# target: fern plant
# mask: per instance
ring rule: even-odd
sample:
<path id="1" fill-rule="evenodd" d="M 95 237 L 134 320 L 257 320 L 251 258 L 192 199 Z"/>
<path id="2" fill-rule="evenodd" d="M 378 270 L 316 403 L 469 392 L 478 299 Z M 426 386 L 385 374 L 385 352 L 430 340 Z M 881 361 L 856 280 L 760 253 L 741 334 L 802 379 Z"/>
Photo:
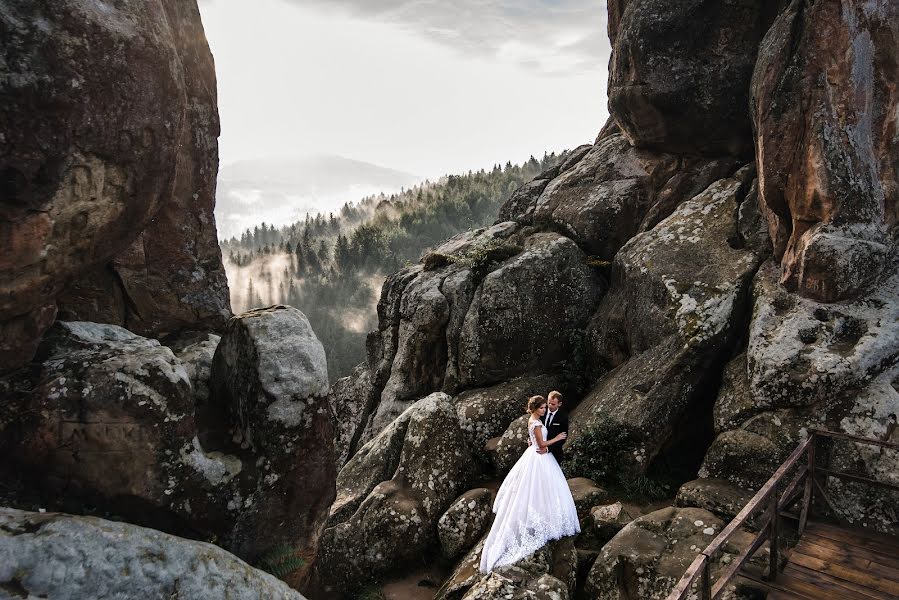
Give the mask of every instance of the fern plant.
<path id="1" fill-rule="evenodd" d="M 306 564 L 304 560 L 296 554 L 296 549 L 292 548 L 286 544 L 280 544 L 270 549 L 260 557 L 258 567 L 267 572 L 282 580 Z"/>

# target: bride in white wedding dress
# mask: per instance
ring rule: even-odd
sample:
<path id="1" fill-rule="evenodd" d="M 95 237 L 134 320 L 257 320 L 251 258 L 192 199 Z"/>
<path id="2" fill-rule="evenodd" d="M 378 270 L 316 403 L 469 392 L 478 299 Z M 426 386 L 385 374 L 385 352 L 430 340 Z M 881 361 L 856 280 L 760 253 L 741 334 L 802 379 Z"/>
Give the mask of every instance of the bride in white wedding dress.
<path id="1" fill-rule="evenodd" d="M 546 441 L 547 429 L 540 419 L 546 411 L 546 400 L 541 396 L 534 396 L 529 399 L 527 408 L 531 415 L 528 425 L 530 444 L 504 480 L 494 501 L 493 510 L 496 516 L 481 553 L 480 572 L 487 573 L 497 567 L 513 564 L 544 546 L 547 542 L 580 533 L 577 512 L 566 479 L 557 461 L 546 449 L 551 445 L 566 439 L 564 433 Z"/>

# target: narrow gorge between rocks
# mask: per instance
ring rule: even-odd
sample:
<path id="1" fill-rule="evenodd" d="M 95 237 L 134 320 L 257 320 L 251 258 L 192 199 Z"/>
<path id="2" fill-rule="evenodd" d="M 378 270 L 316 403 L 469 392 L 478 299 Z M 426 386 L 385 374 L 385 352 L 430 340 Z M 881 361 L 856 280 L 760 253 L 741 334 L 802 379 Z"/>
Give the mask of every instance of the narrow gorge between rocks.
<path id="1" fill-rule="evenodd" d="M 609 119 L 594 139 L 510 194 L 492 225 L 455 235 L 384 280 L 363 364 L 331 386 L 325 350 L 301 308 L 279 305 L 232 314 L 214 215 L 219 127 L 215 69 L 195 0 L 5 2 L 0 10 L 0 465 L 0 598 L 192 598 L 664 600 L 696 557 L 815 428 L 899 443 L 899 4 L 892 0 L 608 0 Z M 477 568 L 498 485 L 527 446 L 525 400 L 560 389 L 572 423 L 564 464 L 583 533 L 551 543 L 517 564 L 484 576 Z M 832 478 L 826 511 L 855 526 L 899 537 L 899 493 Z M 899 485 L 899 450 L 838 439 L 816 458 L 822 467 Z M 710 571 L 716 576 L 752 541 L 749 528 L 732 539 Z M 748 600 L 765 594 L 736 583 L 722 597 Z"/>

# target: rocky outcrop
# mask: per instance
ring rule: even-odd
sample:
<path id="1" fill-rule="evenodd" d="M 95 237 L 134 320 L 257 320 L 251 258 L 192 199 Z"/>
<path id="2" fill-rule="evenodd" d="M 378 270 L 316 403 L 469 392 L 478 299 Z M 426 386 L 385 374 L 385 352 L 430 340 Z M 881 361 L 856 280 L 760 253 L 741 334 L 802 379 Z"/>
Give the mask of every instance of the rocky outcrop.
<path id="1" fill-rule="evenodd" d="M 462 325 L 459 337 L 458 360 L 461 386 L 470 387 L 492 383 L 528 373 L 548 372 L 568 361 L 576 350 L 576 342 L 568 332 L 576 332 L 584 325 L 601 294 L 601 285 L 597 274 L 586 263 L 584 254 L 570 239 L 554 234 L 534 234 L 523 241 L 523 252 L 487 275 L 475 293 Z"/>
<path id="2" fill-rule="evenodd" d="M 28 363 L 42 334 L 52 324 L 60 292 L 72 282 L 62 301 L 66 318 L 106 320 L 156 334 L 190 326 L 218 326 L 229 316 L 227 287 L 217 244 L 212 208 L 216 173 L 218 124 L 215 102 L 215 78 L 196 3 L 161 0 L 103 8 L 80 0 L 68 0 L 45 6 L 16 0 L 0 16 L 5 41 L 0 58 L 9 72 L 0 84 L 0 144 L 0 370 Z"/>
<path id="3" fill-rule="evenodd" d="M 356 453 L 338 474 L 337 495 L 322 537 L 316 567 L 316 586 L 324 593 L 336 593 L 356 589 L 363 583 L 420 556 L 437 543 L 437 522 L 460 493 L 469 487 L 473 463 L 449 396 L 436 392 L 414 404 Z"/>
<path id="4" fill-rule="evenodd" d="M 899 410 L 899 394 L 893 386 L 899 362 L 899 316 L 896 299 L 899 288 L 899 275 L 894 275 L 857 300 L 826 304 L 792 294 L 778 284 L 780 269 L 771 261 L 762 266 L 753 284 L 754 306 L 746 356 L 739 356 L 728 365 L 715 408 L 716 439 L 707 452 L 701 475 L 722 478 L 748 489 L 757 489 L 807 434 L 812 426 L 889 440 Z M 856 490 L 835 502 L 849 520 L 874 524 L 883 529 L 892 527 L 888 501 L 869 490 L 863 494 Z M 835 465 L 851 464 L 874 478 L 891 481 L 892 455 L 851 445 L 837 445 L 829 459 Z"/>
<path id="5" fill-rule="evenodd" d="M 697 555 L 719 534 L 725 523 L 711 513 L 702 509 L 668 507 L 638 518 L 627 525 L 603 547 L 589 573 L 586 590 L 590 597 L 599 600 L 664 600 Z M 752 534 L 737 532 L 723 548 L 723 554 L 734 556 L 746 549 L 753 540 Z M 713 582 L 727 565 L 727 560 L 713 562 L 711 574 Z M 764 546 L 756 554 L 756 561 L 767 555 L 767 550 Z M 725 597 L 736 598 L 730 590 Z"/>
<path id="6" fill-rule="evenodd" d="M 449 508 L 440 518 L 438 522 L 438 535 L 441 547 L 445 556 L 451 559 L 457 558 L 466 551 L 475 545 L 488 531 L 492 517 L 493 494 L 488 488 L 476 488 L 467 492 L 455 500 Z"/>
<path id="7" fill-rule="evenodd" d="M 672 212 L 678 204 L 700 192 L 715 180 L 728 176 L 737 168 L 734 159 L 705 160 L 635 149 L 622 134 L 616 133 L 599 140 L 580 161 L 548 184 L 531 209 L 525 210 L 524 217 L 533 212 L 533 222 L 564 232 L 589 254 L 602 261 L 610 261 L 621 247 L 638 232 L 650 229 Z"/>
<path id="8" fill-rule="evenodd" d="M 438 390 L 452 393 L 505 381 L 524 375 L 559 372 L 577 349 L 577 336 L 558 332 L 575 332 L 582 328 L 602 293 L 601 280 L 577 245 L 567 238 L 553 233 L 532 233 L 509 221 L 487 228 L 452 238 L 424 257 L 421 264 L 401 271 L 386 280 L 379 305 L 379 330 L 369 340 L 368 366 L 375 389 L 382 390 L 363 441 L 367 441 L 419 397 Z"/>
<path id="9" fill-rule="evenodd" d="M 615 257 L 612 285 L 588 330 L 597 364 L 613 369 L 597 383 L 572 414 L 571 453 L 578 453 L 580 446 L 611 443 L 608 434 L 614 430 L 621 441 L 605 455 L 587 458 L 617 465 L 613 469 L 644 473 L 659 454 L 691 452 L 685 445 L 697 443 L 701 453 L 703 437 L 711 437 L 710 428 L 694 417 L 696 411 L 709 410 L 714 395 L 715 373 L 739 332 L 737 325 L 744 310 L 746 292 L 762 257 L 751 250 L 730 245 L 736 230 L 736 213 L 748 185 L 749 172 L 744 168 L 737 176 L 716 182 L 650 231 L 633 238 Z"/>
<path id="10" fill-rule="evenodd" d="M 328 401 L 334 413 L 336 467 L 338 471 L 343 467 L 360 444 L 368 420 L 377 402 L 376 392 L 371 380 L 371 374 L 367 366 L 363 364 L 356 367 L 350 376 L 339 379 L 331 386 Z"/>
<path id="11" fill-rule="evenodd" d="M 43 506 L 78 511 L 88 508 L 181 535 L 213 540 L 251 561 L 281 543 L 311 553 L 333 495 L 333 442 L 330 413 L 322 395 L 328 390 L 323 350 L 298 310 L 277 308 L 236 317 L 216 348 L 216 339 L 187 338 L 177 341 L 178 352 L 116 326 L 80 322 L 56 324 L 44 338 L 35 363 L 19 377 L 0 381 L 6 399 L 0 420 L 0 444 L 7 459 L 3 466 L 3 476 L 23 475 Z M 211 397 L 198 394 L 201 385 L 213 388 Z M 205 378 L 211 364 L 213 386 Z"/>
<path id="12" fill-rule="evenodd" d="M 749 99 L 749 87 L 759 43 L 776 8 L 749 0 L 721 3 L 714 0 L 692 0 L 673 3 L 662 0 L 615 0 L 609 3 L 609 28 L 613 43 L 608 90 L 610 112 L 633 145 L 668 152 L 717 156 L 726 154 L 747 155 L 752 149 L 750 120 L 746 109 Z"/>
<path id="13" fill-rule="evenodd" d="M 478 570 L 483 540 L 468 553 L 437 593 L 434 600 L 450 600 L 490 598 L 508 598 L 558 600 L 573 597 L 578 565 L 573 543 L 569 539 L 549 543 L 544 547 L 514 564 L 500 568 L 488 575 L 481 574 Z"/>
<path id="14" fill-rule="evenodd" d="M 258 457 L 255 465 L 258 489 L 235 523 L 235 551 L 242 556 L 255 556 L 283 540 L 307 556 L 313 556 L 334 494 L 335 470 L 333 416 L 327 401 L 328 377 L 324 350 L 303 313 L 292 307 L 276 306 L 242 313 L 229 321 L 213 359 L 212 388 L 215 401 L 229 414 L 233 428 L 232 439 Z"/>
<path id="15" fill-rule="evenodd" d="M 52 494 L 62 494 L 67 502 L 89 499 L 111 509 L 118 500 L 127 514 L 126 501 L 140 502 L 151 520 L 150 512 L 167 510 L 183 500 L 182 487 L 190 477 L 190 470 L 178 464 L 181 450 L 190 451 L 195 430 L 192 386 L 184 367 L 168 348 L 115 326 L 76 322 L 55 324 L 40 347 L 37 374 L 31 382 L 26 382 L 4 407 L 2 444 L 9 461 L 23 472 L 40 476 L 39 485 Z M 220 478 L 234 477 L 222 460 Z"/>
<path id="16" fill-rule="evenodd" d="M 767 33 L 762 44 L 752 81 L 752 115 L 755 127 L 761 203 L 767 216 L 775 254 L 783 269 L 780 281 L 791 291 L 826 303 L 858 296 L 890 266 L 894 242 L 889 233 L 899 219 L 899 141 L 896 136 L 895 114 L 899 107 L 899 92 L 895 87 L 899 41 L 899 5 L 883 0 L 875 2 L 822 3 L 790 2 Z"/>
<path id="17" fill-rule="evenodd" d="M 303 600 L 303 596 L 273 576 L 254 568 L 214 545 L 191 541 L 133 525 L 96 518 L 47 513 L 41 514 L 2 508 L 0 512 L 0 587 L 5 597 L 54 598 L 89 598 L 97 600 L 110 600 L 140 596 L 151 598 L 175 597 L 194 598 L 218 597 L 245 600 Z"/>

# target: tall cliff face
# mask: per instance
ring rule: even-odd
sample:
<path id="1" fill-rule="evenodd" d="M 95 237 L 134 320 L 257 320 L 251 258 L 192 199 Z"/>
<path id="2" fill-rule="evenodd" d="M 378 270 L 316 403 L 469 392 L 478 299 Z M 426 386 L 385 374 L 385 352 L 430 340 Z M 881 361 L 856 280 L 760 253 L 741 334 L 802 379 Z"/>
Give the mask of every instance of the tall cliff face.
<path id="1" fill-rule="evenodd" d="M 0 276 L 0 370 L 29 361 L 43 332 L 57 315 L 124 325 L 139 333 L 158 335 L 188 328 L 220 327 L 230 314 L 226 280 L 217 243 L 213 212 L 217 157 L 218 124 L 214 68 L 195 3 L 159 0 L 141 3 L 113 4 L 72 0 L 36 3 L 13 0 L 0 13 L 4 75 L 0 82 Z"/>
<path id="2" fill-rule="evenodd" d="M 369 576 L 382 576 L 436 545 L 437 525 L 461 510 L 448 496 L 436 500 L 408 482 L 431 475 L 458 492 L 471 489 L 480 478 L 499 477 L 524 443 L 518 413 L 526 395 L 562 388 L 571 411 L 568 475 L 603 475 L 611 485 L 630 479 L 701 478 L 684 486 L 679 502 L 719 510 L 708 489 L 747 499 L 813 426 L 884 438 L 894 435 L 899 403 L 899 340 L 897 336 L 896 163 L 897 9 L 895 2 L 730 2 L 630 0 L 608 2 L 612 54 L 609 79 L 610 120 L 595 141 L 511 195 L 494 226 L 455 237 L 385 282 L 379 307 L 379 329 L 369 337 L 368 362 L 335 386 L 332 396 L 342 442 L 338 495 L 322 539 L 317 591 L 324 595 L 358 586 Z M 897 526 L 888 495 L 865 494 L 859 487 L 833 485 L 836 507 L 847 518 L 892 531 Z M 625 568 L 597 559 L 587 586 L 604 599 L 638 583 L 619 580 L 639 566 L 652 574 L 672 540 L 657 537 L 658 551 Z M 826 461 L 895 482 L 897 457 L 837 444 Z M 429 414 L 439 412 L 448 429 L 461 428 L 466 445 L 430 458 L 413 449 Z M 437 597 L 457 598 L 492 585 L 473 571 L 478 551 L 476 535 L 465 543 L 469 551 Z M 677 578 L 660 570 L 647 597 L 663 599 Z M 402 533 L 409 518 L 424 528 L 412 539 Z M 594 552 L 595 539 L 574 542 Z M 402 463 L 403 452 L 421 459 Z"/>

